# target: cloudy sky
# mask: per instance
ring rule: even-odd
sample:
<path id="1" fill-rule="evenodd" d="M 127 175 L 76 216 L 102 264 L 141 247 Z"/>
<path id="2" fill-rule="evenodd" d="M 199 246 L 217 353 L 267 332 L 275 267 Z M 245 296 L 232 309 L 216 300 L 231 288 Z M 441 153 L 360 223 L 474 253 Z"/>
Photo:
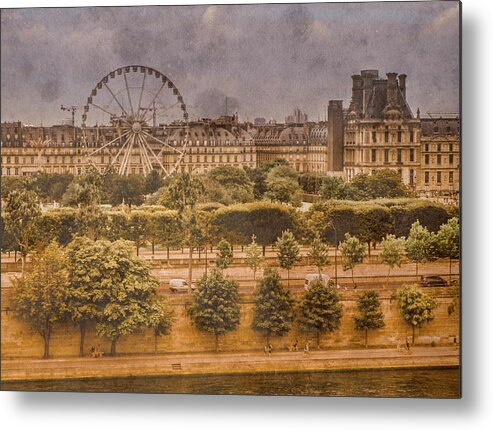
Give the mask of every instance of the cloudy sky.
<path id="1" fill-rule="evenodd" d="M 434 2 L 333 4 L 285 4 L 281 5 L 71 8 L 1 10 L 1 120 L 20 120 L 26 123 L 47 125 L 59 123 L 67 115 L 60 111 L 60 104 L 83 105 L 96 83 L 110 71 L 127 64 L 140 64 L 155 68 L 173 80 L 187 103 L 191 117 L 214 116 L 224 113 L 224 98 L 229 97 L 229 107 L 239 111 L 240 120 L 261 116 L 282 121 L 296 106 L 306 111 L 311 119 L 324 118 L 324 111 L 329 99 L 343 99 L 346 107 L 351 97 L 351 76 L 363 69 L 380 69 L 381 76 L 390 71 L 408 74 L 408 100 L 413 111 L 457 112 L 459 108 L 459 11 L 457 2 L 438 1 Z"/>

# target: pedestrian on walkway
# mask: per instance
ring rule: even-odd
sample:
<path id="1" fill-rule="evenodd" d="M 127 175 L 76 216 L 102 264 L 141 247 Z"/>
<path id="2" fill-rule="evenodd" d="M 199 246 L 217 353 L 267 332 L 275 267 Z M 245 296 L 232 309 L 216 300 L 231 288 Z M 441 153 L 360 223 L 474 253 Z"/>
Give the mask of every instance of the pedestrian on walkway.
<path id="1" fill-rule="evenodd" d="M 397 351 L 400 351 L 401 349 L 401 339 L 399 338 L 397 338 Z"/>
<path id="2" fill-rule="evenodd" d="M 298 339 L 296 339 L 293 345 L 293 351 L 298 351 Z"/>
<path id="3" fill-rule="evenodd" d="M 304 347 L 304 355 L 307 355 L 309 352 L 309 345 L 307 341 Z"/>
<path id="4" fill-rule="evenodd" d="M 269 342 L 268 349 L 268 353 L 271 354 L 272 352 L 273 347 L 272 346 Z"/>
<path id="5" fill-rule="evenodd" d="M 406 337 L 406 350 L 409 354 L 411 351 L 411 347 L 409 339 L 409 337 Z"/>

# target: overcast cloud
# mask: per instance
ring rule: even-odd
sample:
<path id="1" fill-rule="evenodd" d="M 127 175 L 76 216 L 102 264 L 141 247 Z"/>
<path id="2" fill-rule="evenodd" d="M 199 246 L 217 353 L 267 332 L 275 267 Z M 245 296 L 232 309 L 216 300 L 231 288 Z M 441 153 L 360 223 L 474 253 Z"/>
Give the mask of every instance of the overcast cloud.
<path id="1" fill-rule="evenodd" d="M 230 106 L 238 110 L 241 120 L 262 116 L 282 121 L 297 106 L 308 113 L 310 119 L 322 118 L 329 99 L 343 99 L 346 107 L 351 97 L 351 76 L 363 69 L 379 69 L 381 76 L 390 71 L 408 74 L 408 99 L 412 110 L 449 112 L 459 110 L 459 11 L 457 2 L 437 2 L 395 3 L 155 7 L 40 9 L 2 10 L 1 45 L 1 120 L 20 120 L 26 123 L 50 125 L 58 123 L 67 115 L 60 111 L 60 104 L 83 105 L 95 84 L 110 71 L 127 64 L 140 64 L 152 67 L 170 77 L 182 93 L 192 118 L 200 116 L 216 116 L 223 111 L 223 95 L 231 98 Z"/>

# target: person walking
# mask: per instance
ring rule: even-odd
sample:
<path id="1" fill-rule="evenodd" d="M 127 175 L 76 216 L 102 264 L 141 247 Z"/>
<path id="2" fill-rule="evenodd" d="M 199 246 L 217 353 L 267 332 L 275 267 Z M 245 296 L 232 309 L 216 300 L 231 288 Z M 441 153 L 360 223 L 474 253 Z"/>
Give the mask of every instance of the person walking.
<path id="1" fill-rule="evenodd" d="M 309 352 L 309 345 L 307 341 L 304 347 L 304 355 L 307 355 Z"/>

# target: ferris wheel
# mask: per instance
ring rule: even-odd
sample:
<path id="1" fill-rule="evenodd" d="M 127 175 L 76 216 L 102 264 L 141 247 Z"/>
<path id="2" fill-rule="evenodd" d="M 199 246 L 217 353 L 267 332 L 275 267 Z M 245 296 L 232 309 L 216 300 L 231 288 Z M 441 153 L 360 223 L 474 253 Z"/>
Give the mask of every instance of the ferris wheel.
<path id="1" fill-rule="evenodd" d="M 172 81 L 162 73 L 152 68 L 138 65 L 132 65 L 118 68 L 102 78 L 93 89 L 87 100 L 82 117 L 82 141 L 87 150 L 87 159 L 88 163 L 101 169 L 115 169 L 121 176 L 133 173 L 149 174 L 154 169 L 167 177 L 176 172 L 185 155 L 188 141 L 188 112 L 182 96 Z M 171 141 L 167 139 L 167 130 L 170 125 L 181 130 L 180 139 Z"/>

